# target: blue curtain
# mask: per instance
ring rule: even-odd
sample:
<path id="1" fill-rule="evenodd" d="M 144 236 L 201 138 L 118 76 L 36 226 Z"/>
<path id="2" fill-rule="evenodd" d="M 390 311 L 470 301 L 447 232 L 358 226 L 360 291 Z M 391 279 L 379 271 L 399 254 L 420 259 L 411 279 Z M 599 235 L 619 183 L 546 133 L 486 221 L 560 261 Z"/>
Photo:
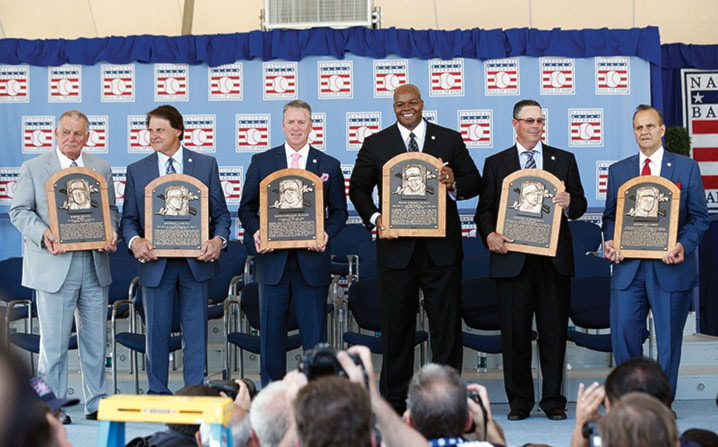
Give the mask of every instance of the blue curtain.
<path id="1" fill-rule="evenodd" d="M 663 99 L 666 106 L 664 110 L 664 117 L 667 125 L 684 125 L 682 113 L 682 89 L 680 72 L 682 68 L 711 69 L 718 69 L 718 45 L 697 45 L 675 44 L 664 44 L 662 48 L 662 75 Z"/>

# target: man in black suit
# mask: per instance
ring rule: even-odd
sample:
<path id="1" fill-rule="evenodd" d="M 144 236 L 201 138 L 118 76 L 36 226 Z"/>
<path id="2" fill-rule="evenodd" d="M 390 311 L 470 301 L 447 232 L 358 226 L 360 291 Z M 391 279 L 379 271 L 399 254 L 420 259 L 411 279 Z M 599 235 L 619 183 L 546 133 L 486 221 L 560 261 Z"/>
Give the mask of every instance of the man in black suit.
<path id="1" fill-rule="evenodd" d="M 455 201 L 475 197 L 480 187 L 480 175 L 459 133 L 427 122 L 421 117 L 424 104 L 417 86 L 405 84 L 396 89 L 394 95 L 394 112 L 397 118 L 397 123 L 365 139 L 356 161 L 350 181 L 350 198 L 368 229 L 378 229 L 377 253 L 379 290 L 380 295 L 383 360 L 380 386 L 382 394 L 400 414 L 405 410 L 408 385 L 413 373 L 414 355 L 414 337 L 419 300 L 419 289 L 423 290 L 431 334 L 432 362 L 450 365 L 460 370 L 462 363 L 462 350 L 460 308 L 462 247 L 460 221 Z M 420 151 L 438 158 L 445 164 L 439 172 L 440 181 L 447 186 L 446 217 L 446 238 L 426 238 L 412 237 L 388 238 L 384 230 L 381 214 L 372 197 L 373 187 L 378 186 L 381 204 L 383 165 L 393 157 L 407 151 Z"/>
<path id="2" fill-rule="evenodd" d="M 490 263 L 490 277 L 495 279 L 501 324 L 505 388 L 511 408 L 508 420 L 521 420 L 527 418 L 535 403 L 531 370 L 531 329 L 534 312 L 536 316 L 541 369 L 544 379 L 540 407 L 551 420 L 562 420 L 566 418 L 565 408 L 566 399 L 561 393 L 570 297 L 570 279 L 574 274 L 574 264 L 572 242 L 567 218 L 576 219 L 583 215 L 587 206 L 575 157 L 572 153 L 541 144 L 541 139 L 544 129 L 544 120 L 540 104 L 533 100 L 522 100 L 514 105 L 512 122 L 516 132 L 516 145 L 488 158 L 485 162 L 480 199 L 474 219 L 482 239 L 491 252 Z M 495 231 L 503 181 L 506 176 L 522 168 L 538 168 L 552 173 L 564 183 L 566 191 L 556 194 L 552 201 L 563 210 L 556 254 L 554 258 L 508 251 L 504 242 L 514 242 L 509 238 Z"/>

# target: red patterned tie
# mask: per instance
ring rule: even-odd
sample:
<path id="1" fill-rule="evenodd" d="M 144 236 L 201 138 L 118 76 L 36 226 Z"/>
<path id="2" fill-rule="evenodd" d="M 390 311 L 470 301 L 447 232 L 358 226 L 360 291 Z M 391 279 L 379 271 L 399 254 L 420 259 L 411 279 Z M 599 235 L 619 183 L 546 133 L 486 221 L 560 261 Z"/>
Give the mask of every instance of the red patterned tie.
<path id="1" fill-rule="evenodd" d="M 650 161 L 650 159 L 646 159 L 644 163 L 644 165 L 641 172 L 641 176 L 650 175 L 651 175 L 651 170 L 649 165 Z"/>

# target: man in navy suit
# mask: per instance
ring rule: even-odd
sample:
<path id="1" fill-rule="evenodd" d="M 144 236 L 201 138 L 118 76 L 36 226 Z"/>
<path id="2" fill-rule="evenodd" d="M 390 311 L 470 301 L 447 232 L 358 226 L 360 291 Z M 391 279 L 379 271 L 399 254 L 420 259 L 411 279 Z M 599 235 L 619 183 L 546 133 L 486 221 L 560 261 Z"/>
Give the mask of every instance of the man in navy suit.
<path id="1" fill-rule="evenodd" d="M 482 189 L 475 217 L 479 234 L 490 251 L 490 277 L 495 278 L 501 326 L 505 389 L 511 409 L 508 420 L 521 420 L 528 417 L 535 403 L 531 367 L 531 340 L 532 318 L 536 315 L 541 370 L 544 378 L 540 406 L 550 420 L 566 420 L 566 399 L 561 393 L 570 300 L 570 279 L 574 274 L 574 264 L 572 242 L 567 218 L 576 219 L 583 215 L 587 206 L 575 157 L 572 153 L 542 144 L 541 139 L 544 129 L 544 120 L 540 104 L 533 100 L 522 100 L 514 105 L 512 122 L 516 133 L 516 145 L 487 158 L 484 165 Z M 509 251 L 504 243 L 513 241 L 505 235 L 495 232 L 504 177 L 523 168 L 538 168 L 552 173 L 564 183 L 566 191 L 556 194 L 552 201 L 562 210 L 557 250 L 555 258 Z"/>
<path id="2" fill-rule="evenodd" d="M 641 152 L 610 166 L 605 210 L 603 216 L 604 256 L 615 263 L 611 283 L 611 331 L 613 351 L 617 365 L 632 357 L 641 356 L 648 309 L 653 311 L 658 351 L 658 361 L 668 377 L 675 396 L 684 327 L 690 306 L 692 291 L 697 281 L 697 264 L 695 251 L 708 226 L 708 214 L 703 185 L 698 165 L 694 160 L 665 150 L 662 144 L 665 127 L 662 112 L 647 105 L 639 105 L 633 117 L 634 136 Z M 677 245 L 660 260 L 644 259 L 624 259 L 620 251 L 613 243 L 616 215 L 617 191 L 625 182 L 640 175 L 662 176 L 674 182 L 681 189 Z"/>
<path id="3" fill-rule="evenodd" d="M 382 394 L 397 412 L 403 413 L 414 364 L 414 338 L 419 301 L 419 288 L 423 291 L 431 334 L 432 363 L 448 364 L 461 371 L 463 347 L 461 336 L 460 304 L 463 254 L 461 238 L 461 226 L 456 202 L 476 196 L 479 190 L 481 177 L 459 133 L 425 121 L 422 116 L 424 104 L 419 90 L 415 85 L 405 84 L 395 89 L 393 105 L 397 123 L 365 139 L 357 157 L 350 181 L 350 198 L 367 228 L 378 230 L 377 251 L 379 290 L 380 298 L 383 359 L 380 388 Z M 445 163 L 439 173 L 440 181 L 447 186 L 446 215 L 446 236 L 441 238 L 404 237 L 387 239 L 379 209 L 373 200 L 373 189 L 378 186 L 381 204 L 382 188 L 382 170 L 385 163 L 395 156 L 409 151 L 420 151 L 438 158 Z"/>
<path id="4" fill-rule="evenodd" d="M 261 356 L 259 361 L 262 385 L 282 378 L 286 372 L 286 340 L 290 307 L 294 310 L 298 319 L 303 348 L 307 350 L 314 348 L 317 343 L 326 341 L 326 305 L 329 285 L 331 281 L 329 244 L 345 225 L 348 216 L 344 180 L 338 160 L 310 146 L 308 142 L 312 127 L 311 106 L 304 101 L 294 100 L 284 105 L 282 127 L 286 137 L 285 144 L 253 156 L 247 172 L 238 214 L 244 228 L 248 247 L 255 250 L 255 280 L 259 283 L 261 328 L 260 335 Z M 290 167 L 308 170 L 321 178 L 323 183 L 324 208 L 323 212 L 325 233 L 319 243 L 306 249 L 290 249 L 274 250 L 266 247 L 266 242 L 260 239 L 259 201 L 261 181 L 273 172 Z"/>
<path id="5" fill-rule="evenodd" d="M 209 279 L 218 273 L 220 263 L 214 263 L 227 243 L 230 232 L 231 219 L 220 183 L 217 161 L 212 157 L 191 151 L 181 145 L 184 131 L 183 117 L 178 110 L 166 104 L 148 113 L 146 121 L 154 153 L 128 166 L 121 227 L 123 237 L 134 256 L 139 262 L 139 283 L 142 287 L 147 333 L 146 347 L 147 371 L 149 385 L 148 394 L 170 394 L 168 387 L 168 366 L 169 342 L 173 313 L 176 305 L 179 310 L 183 335 L 184 385 L 202 384 L 205 373 L 207 338 L 207 310 L 209 290 Z M 209 240 L 202 243 L 199 256 L 195 258 L 159 258 L 154 254 L 152 242 L 145 238 L 145 186 L 159 176 L 172 173 L 185 174 L 196 178 L 209 188 Z"/>

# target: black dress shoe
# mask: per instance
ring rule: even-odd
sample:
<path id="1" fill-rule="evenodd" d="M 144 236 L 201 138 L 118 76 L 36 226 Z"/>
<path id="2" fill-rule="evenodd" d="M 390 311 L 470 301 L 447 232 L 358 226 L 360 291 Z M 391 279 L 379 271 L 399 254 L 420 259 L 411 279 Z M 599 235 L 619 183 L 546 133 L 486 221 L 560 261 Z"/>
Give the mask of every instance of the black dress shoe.
<path id="1" fill-rule="evenodd" d="M 567 419 L 567 416 L 565 410 L 560 408 L 555 408 L 550 410 L 546 413 L 546 414 L 549 419 L 558 421 Z"/>
<path id="2" fill-rule="evenodd" d="M 59 415 L 58 413 L 58 418 L 62 423 L 64 425 L 69 425 L 73 422 L 72 421 L 69 415 L 64 411 L 60 411 Z"/>
<path id="3" fill-rule="evenodd" d="M 97 417 L 98 413 L 96 410 L 95 412 L 85 415 L 85 418 L 88 420 L 97 420 Z"/>
<path id="4" fill-rule="evenodd" d="M 529 417 L 529 412 L 525 410 L 519 409 L 512 409 L 508 415 L 508 420 L 514 421 L 523 420 Z"/>

